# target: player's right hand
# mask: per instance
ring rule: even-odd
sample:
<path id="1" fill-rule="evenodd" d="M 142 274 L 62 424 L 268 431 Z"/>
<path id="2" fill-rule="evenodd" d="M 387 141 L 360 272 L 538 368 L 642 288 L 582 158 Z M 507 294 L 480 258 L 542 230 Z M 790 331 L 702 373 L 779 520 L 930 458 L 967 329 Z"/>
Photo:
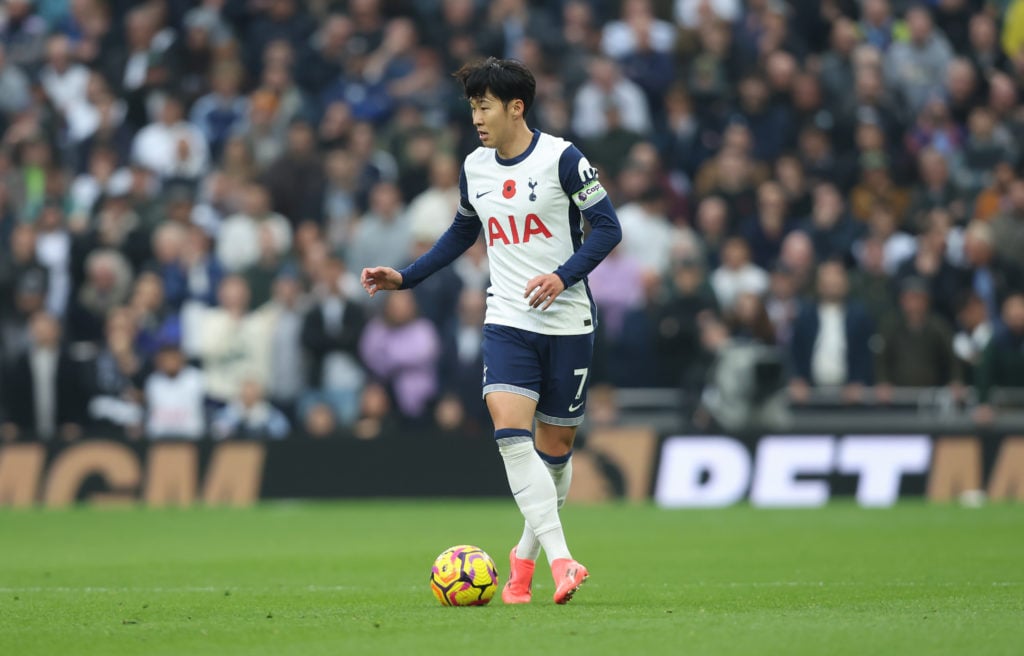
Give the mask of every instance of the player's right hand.
<path id="1" fill-rule="evenodd" d="M 376 292 L 387 290 L 399 290 L 403 281 L 402 275 L 394 269 L 389 267 L 376 267 L 372 268 L 363 268 L 361 275 L 361 283 L 371 298 Z"/>

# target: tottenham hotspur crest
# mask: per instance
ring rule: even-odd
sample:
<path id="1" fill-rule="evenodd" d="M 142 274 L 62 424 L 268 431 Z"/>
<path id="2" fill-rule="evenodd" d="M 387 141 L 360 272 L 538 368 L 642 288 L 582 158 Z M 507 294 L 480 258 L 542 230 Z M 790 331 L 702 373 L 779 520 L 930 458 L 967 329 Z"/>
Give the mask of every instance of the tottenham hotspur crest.
<path id="1" fill-rule="evenodd" d="M 528 182 L 528 186 L 530 187 L 531 191 L 529 197 L 529 201 L 536 201 L 537 197 L 535 192 L 535 188 L 538 183 L 531 178 L 530 178 Z"/>

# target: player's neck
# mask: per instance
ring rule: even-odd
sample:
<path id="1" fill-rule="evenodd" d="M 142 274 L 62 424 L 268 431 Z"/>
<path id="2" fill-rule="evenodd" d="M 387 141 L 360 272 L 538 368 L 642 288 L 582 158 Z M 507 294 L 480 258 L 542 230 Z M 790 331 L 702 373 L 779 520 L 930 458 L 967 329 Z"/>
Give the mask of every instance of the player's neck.
<path id="1" fill-rule="evenodd" d="M 496 148 L 498 156 L 504 160 L 512 159 L 521 155 L 528 149 L 533 140 L 534 134 L 523 120 L 514 131 L 513 135 L 506 141 Z"/>

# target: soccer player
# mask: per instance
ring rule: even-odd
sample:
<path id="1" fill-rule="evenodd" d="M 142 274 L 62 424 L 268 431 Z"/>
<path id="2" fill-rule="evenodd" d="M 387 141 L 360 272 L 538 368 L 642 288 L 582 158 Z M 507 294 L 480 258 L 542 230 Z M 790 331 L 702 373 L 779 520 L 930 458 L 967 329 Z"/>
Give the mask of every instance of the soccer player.
<path id="1" fill-rule="evenodd" d="M 577 426 L 582 422 L 593 349 L 596 310 L 585 278 L 621 239 L 621 229 L 613 207 L 587 158 L 571 143 L 528 127 L 525 117 L 534 100 L 536 82 L 530 71 L 517 61 L 493 58 L 464 66 L 454 75 L 462 84 L 482 146 L 466 157 L 460 177 L 460 204 L 452 224 L 430 250 L 400 272 L 388 267 L 363 268 L 360 281 L 371 297 L 380 290 L 410 289 L 466 252 L 484 229 L 491 274 L 484 330 L 483 394 L 496 430 L 494 434 L 514 498 L 526 521 L 522 537 L 510 554 L 510 574 L 501 596 L 505 603 L 529 603 L 534 568 L 541 546 L 547 555 L 555 583 L 554 602 L 564 605 L 588 576 L 587 568 L 572 558 L 558 515 L 571 483 L 571 456 Z M 583 217 L 592 225 L 589 238 L 583 241 Z"/>

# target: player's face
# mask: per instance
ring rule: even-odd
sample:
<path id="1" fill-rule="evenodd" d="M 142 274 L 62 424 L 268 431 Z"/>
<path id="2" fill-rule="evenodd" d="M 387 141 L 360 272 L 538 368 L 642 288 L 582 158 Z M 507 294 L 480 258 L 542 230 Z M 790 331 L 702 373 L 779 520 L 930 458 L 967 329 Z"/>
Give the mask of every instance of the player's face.
<path id="1" fill-rule="evenodd" d="M 473 124 L 477 131 L 483 146 L 490 148 L 500 148 L 506 138 L 511 132 L 511 118 L 508 107 L 488 91 L 484 96 L 476 98 L 470 100 Z"/>

